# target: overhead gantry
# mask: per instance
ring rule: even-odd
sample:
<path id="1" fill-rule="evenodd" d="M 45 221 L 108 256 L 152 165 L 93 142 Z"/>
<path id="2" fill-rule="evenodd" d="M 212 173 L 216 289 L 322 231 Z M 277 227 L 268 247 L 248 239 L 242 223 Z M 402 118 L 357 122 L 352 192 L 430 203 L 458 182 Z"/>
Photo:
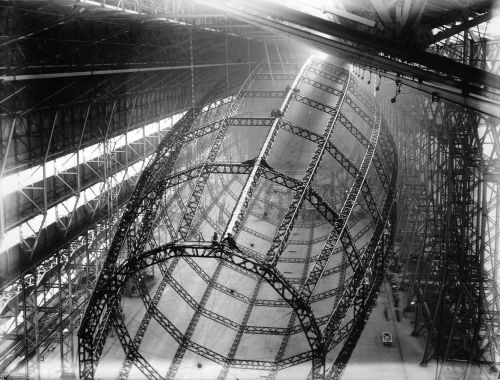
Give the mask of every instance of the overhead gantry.
<path id="1" fill-rule="evenodd" d="M 99 276 L 78 333 L 81 379 L 92 379 L 96 376 L 110 328 L 115 330 L 124 352 L 123 361 L 114 371 L 114 378 L 127 379 L 134 365 L 146 378 L 174 378 L 183 368 L 184 359 L 189 351 L 213 364 L 214 377 L 225 379 L 230 371 L 264 371 L 270 380 L 288 368 L 294 368 L 296 375 L 317 379 L 337 377 L 342 371 L 370 313 L 384 274 L 385 250 L 390 239 L 387 229 L 393 203 L 397 168 L 396 148 L 375 100 L 362 89 L 346 68 L 311 57 L 303 64 L 285 62 L 258 65 L 228 104 L 210 117 L 199 117 L 206 101 L 202 99 L 181 119 L 164 139 L 141 176 L 123 215 Z M 137 288 L 146 312 L 133 337 L 121 311 L 125 289 L 131 282 Z M 144 338 L 153 318 L 177 346 L 162 353 L 163 367 L 145 349 Z M 164 292 L 169 286 L 190 310 L 186 323 L 174 323 L 173 315 L 181 310 L 165 310 Z M 239 245 L 238 251 L 223 244 L 213 244 L 208 237 L 214 230 L 222 234 L 233 233 Z M 151 295 L 144 282 L 144 271 L 153 266 L 158 268 L 163 278 Z M 245 339 L 273 339 L 265 354 L 252 352 L 245 345 Z M 175 278 L 174 272 L 188 267 L 196 296 Z M 212 306 L 217 297 L 227 300 L 227 306 Z M 232 337 L 214 344 L 211 335 Z M 282 321 L 265 324 L 262 315 Z M 163 237 L 156 231 L 166 231 Z"/>

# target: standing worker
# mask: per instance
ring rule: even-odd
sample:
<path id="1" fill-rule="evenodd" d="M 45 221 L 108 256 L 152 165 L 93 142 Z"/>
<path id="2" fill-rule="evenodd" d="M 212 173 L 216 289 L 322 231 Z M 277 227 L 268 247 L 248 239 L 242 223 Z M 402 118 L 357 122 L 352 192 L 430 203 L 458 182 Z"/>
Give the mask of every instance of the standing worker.
<path id="1" fill-rule="evenodd" d="M 212 237 L 212 245 L 215 246 L 219 245 L 218 239 L 218 235 L 215 231 Z"/>
<path id="2" fill-rule="evenodd" d="M 238 252 L 242 253 L 242 252 L 237 245 L 231 233 L 228 233 L 226 239 L 225 237 L 224 241 L 227 242 L 228 247 L 233 250 L 237 250 Z"/>

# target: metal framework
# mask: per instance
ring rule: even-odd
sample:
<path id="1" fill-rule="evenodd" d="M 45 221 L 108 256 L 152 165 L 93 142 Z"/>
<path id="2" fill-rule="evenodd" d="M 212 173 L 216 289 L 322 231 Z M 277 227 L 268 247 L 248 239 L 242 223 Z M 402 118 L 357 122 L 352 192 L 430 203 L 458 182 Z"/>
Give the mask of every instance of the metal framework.
<path id="1" fill-rule="evenodd" d="M 471 53 L 467 47 L 459 45 L 458 49 L 449 44 L 443 49 L 425 49 L 431 41 L 417 37 L 421 27 L 424 35 L 430 35 L 437 26 L 444 27 L 443 23 L 453 25 L 461 15 L 443 10 L 436 15 L 429 11 L 427 25 L 422 25 L 425 3 L 420 7 L 415 5 L 412 11 L 414 18 L 419 20 L 395 39 L 395 30 L 401 31 L 401 25 L 393 20 L 391 14 L 401 15 L 400 5 L 390 6 L 374 0 L 363 2 L 364 13 L 380 17 L 380 10 L 384 10 L 385 19 L 374 28 L 358 24 L 354 28 L 351 22 L 342 22 L 284 4 L 271 4 L 263 0 L 258 0 L 243 9 L 236 6 L 228 6 L 222 2 L 212 2 L 211 6 L 228 11 L 234 17 L 253 26 L 257 26 L 274 34 L 289 36 L 302 43 L 310 45 L 336 56 L 341 56 L 371 71 L 395 80 L 396 76 L 407 85 L 430 94 L 437 93 L 442 98 L 498 118 L 498 91 L 500 87 L 500 77 L 493 71 L 485 70 L 485 61 L 478 61 L 482 51 L 486 50 L 484 44 L 469 44 Z M 471 5 L 469 10 L 464 5 L 463 14 L 478 14 L 478 22 L 492 17 L 492 3 L 486 1 Z M 407 2 L 406 19 L 407 21 L 411 5 Z M 443 5 L 437 2 L 428 7 L 438 8 Z M 465 18 L 463 25 L 475 25 Z M 413 41 L 409 44 L 406 40 L 409 35 Z M 320 34 L 330 35 L 335 38 L 327 38 Z M 380 29 L 385 30 L 385 35 L 381 35 Z M 323 14 L 331 11 L 324 9 Z M 469 66 L 469 60 L 475 63 Z"/>
<path id="2" fill-rule="evenodd" d="M 0 58 L 0 177 L 2 181 L 0 211 L 0 255 L 0 376 L 39 378 L 56 356 L 59 376 L 74 377 L 80 359 L 80 377 L 91 379 L 107 356 L 103 349 L 113 329 L 124 354 L 115 374 L 122 380 L 141 372 L 146 378 L 174 378 L 194 355 L 217 365 L 214 377 L 227 380 L 239 370 L 264 372 L 269 380 L 302 363 L 311 363 L 309 378 L 340 378 L 373 305 L 388 265 L 403 274 L 401 288 L 408 290 L 408 310 L 415 310 L 414 335 L 428 334 L 423 362 L 466 362 L 464 380 L 477 362 L 498 366 L 500 356 L 499 245 L 500 230 L 499 165 L 498 46 L 485 24 L 493 16 L 489 1 L 472 0 L 448 10 L 441 0 L 390 2 L 362 0 L 324 8 L 322 16 L 256 0 L 245 9 L 220 9 L 219 2 L 115 0 L 79 2 L 18 1 L 2 3 Z M 148 330 L 159 325 L 173 345 L 168 368 L 158 368 L 145 352 Z M 359 65 L 351 73 L 331 63 L 314 59 L 302 64 L 311 46 L 337 54 Z M 186 327 L 164 309 L 166 289 L 170 289 L 189 313 Z M 208 324 L 234 338 L 218 349 L 198 336 Z M 146 311 L 134 335 L 122 306 L 138 301 Z M 234 233 L 240 250 L 208 243 L 211 232 Z M 245 354 L 247 340 L 266 343 L 267 357 Z M 216 297 L 244 310 L 238 315 L 210 307 Z M 257 316 L 290 311 L 281 324 L 269 326 Z M 393 236 L 383 233 L 386 220 L 394 220 L 396 257 L 389 257 Z M 200 296 L 178 275 L 186 269 L 203 291 Z M 249 282 L 246 291 L 226 281 L 231 276 Z M 73 334 L 81 322 L 79 351 Z M 150 290 L 152 277 L 160 277 L 154 294 Z M 377 85 L 380 107 L 370 95 Z M 293 156 L 303 157 L 304 165 L 293 164 Z M 282 151 L 283 141 L 294 149 Z M 370 85 L 362 85 L 355 74 Z"/>
<path id="3" fill-rule="evenodd" d="M 498 275 L 498 255 L 495 246 L 498 233 L 492 218 L 496 218 L 497 193 L 494 164 L 497 154 L 493 137 L 497 134 L 498 120 L 442 101 L 436 101 L 422 94 L 414 93 L 407 97 L 402 97 L 398 109 L 386 103 L 385 109 L 392 109 L 390 120 L 399 127 L 395 136 L 404 169 L 399 183 L 397 236 L 399 251 L 399 266 L 403 273 L 402 287 L 409 290 L 407 309 L 415 311 L 414 335 L 421 335 L 424 329 L 428 335 L 426 348 L 422 360 L 423 365 L 436 358 L 440 363 L 439 376 L 444 372 L 444 362 L 466 362 L 463 379 L 469 378 L 472 364 L 488 364 L 494 366 L 498 361 L 498 300 L 496 279 Z M 404 118 L 399 108 L 405 112 Z"/>
<path id="4" fill-rule="evenodd" d="M 42 361 L 44 356 L 49 354 L 59 347 L 62 353 L 61 368 L 61 375 L 75 373 L 75 362 L 73 332 L 78 324 L 90 294 L 89 290 L 95 286 L 96 274 L 100 270 L 103 258 L 108 249 L 110 240 L 115 232 L 117 223 L 123 211 L 123 206 L 119 204 L 109 219 L 104 219 L 72 241 L 55 255 L 47 259 L 4 288 L 2 295 L 1 309 L 4 326 L 10 332 L 5 336 L 11 343 L 2 349 L 2 371 L 25 373 L 35 375 L 39 372 L 30 362 L 36 352 L 36 361 Z M 37 338 L 37 344 L 33 343 L 26 344 L 26 339 Z M 130 175 L 129 181 L 133 183 L 137 180 L 137 176 Z M 17 363 L 16 359 L 22 357 L 30 359 Z M 28 322 L 22 322 L 23 317 L 29 317 Z M 127 182 L 122 182 L 121 187 L 129 186 Z M 42 301 L 34 302 L 38 297 L 42 297 Z M 44 326 L 54 326 L 46 330 Z M 56 339 L 57 334 L 61 336 L 60 340 Z M 29 308 L 23 307 L 28 302 Z M 102 186 L 109 185 L 106 181 Z"/>
<path id="5" fill-rule="evenodd" d="M 1 242 L 21 236 L 21 240 L 1 252 L 0 279 L 2 287 L 0 307 L 2 339 L 0 351 L 0 374 L 29 377 L 41 376 L 45 359 L 59 353 L 59 373 L 63 376 L 74 375 L 78 363 L 74 335 L 120 218 L 140 173 L 150 160 L 156 148 L 179 117 L 197 100 L 203 98 L 205 106 L 200 112 L 200 120 L 224 113 L 235 92 L 263 52 L 255 42 L 208 35 L 167 23 L 158 28 L 155 22 L 125 19 L 113 20 L 115 15 L 90 5 L 68 11 L 69 4 L 22 4 L 2 4 L 2 31 L 14 37 L 2 44 L 2 58 L 5 64 L 2 74 L 1 99 L 1 179 L 14 178 L 7 186 L 16 190 L 7 192 L 3 181 L 0 224 Z M 213 56 L 213 49 L 222 46 L 229 50 L 225 57 Z M 220 81 L 219 91 L 204 97 L 216 82 Z M 36 47 L 43 39 L 45 51 L 51 51 L 51 58 Z M 102 22 L 96 23 L 94 17 L 100 14 Z M 131 49 L 127 57 L 123 55 L 124 48 Z M 132 63 L 129 57 L 143 58 Z M 63 35 L 67 44 L 59 43 Z M 161 62 L 168 55 L 169 62 Z"/>
<path id="6" fill-rule="evenodd" d="M 385 124 L 379 114 L 370 116 L 357 105 L 357 101 L 376 111 L 376 104 L 360 91 L 350 93 L 348 88 L 354 88 L 348 72 L 329 64 L 308 60 L 285 92 L 246 89 L 258 87 L 263 67 L 252 73 L 232 101 L 224 116 L 199 127 L 191 110 L 162 142 L 149 166 L 144 170 L 120 223 L 98 279 L 79 331 L 80 378 L 93 378 L 110 328 L 114 327 L 127 357 L 118 377 L 126 379 L 133 363 L 146 377 L 164 378 L 139 351 L 149 321 L 153 317 L 179 344 L 165 376 L 174 379 L 188 350 L 222 365 L 218 378 L 225 379 L 232 368 L 269 369 L 271 379 L 282 369 L 306 361 L 311 361 L 313 378 L 324 378 L 327 352 L 344 341 L 344 356 L 332 368 L 333 373 L 343 366 L 352 349 L 378 288 L 383 269 L 382 232 L 391 209 L 396 177 L 396 158 Z M 276 224 L 274 236 L 266 237 L 271 245 L 266 254 L 243 245 L 239 251 L 207 242 L 189 241 L 190 231 L 199 230 L 206 223 L 217 231 L 234 231 L 237 240 L 242 232 L 258 237 L 248 221 L 256 204 L 261 202 L 261 193 L 270 186 L 280 188 L 289 194 L 289 206 L 278 208 L 281 220 Z M 123 289 L 128 279 L 147 267 L 158 264 L 163 278 L 154 296 L 149 295 L 139 276 L 135 279 L 147 311 L 134 340 L 128 333 L 119 309 Z M 312 249 L 314 222 L 310 228 L 307 255 L 299 260 L 282 257 L 298 218 L 302 214 L 306 203 L 311 205 L 312 216 L 317 213 L 332 230 L 319 254 L 315 258 Z M 291 135 L 317 145 L 301 180 L 273 168 L 270 163 L 280 164 L 273 155 L 274 145 Z M 327 159 L 336 161 L 340 171 L 346 171 L 353 181 L 337 212 L 315 188 L 315 176 L 325 177 L 325 167 L 319 163 Z M 254 159 L 246 153 L 225 152 L 232 162 L 234 154 L 250 158 L 237 163 L 223 163 L 218 160 L 229 136 L 244 126 L 249 137 L 256 129 L 267 128 L 267 133 Z M 284 336 L 273 360 L 265 361 L 235 357 L 244 334 L 276 334 Z M 194 342 L 194 334 L 201 318 L 208 318 L 237 332 L 226 355 Z M 194 311 L 184 334 L 157 307 L 166 285 L 171 286 Z M 257 305 L 287 307 L 294 311 L 283 329 L 247 325 Z M 208 309 L 207 303 L 213 291 L 220 291 L 248 305 L 239 323 Z M 171 274 L 181 257 L 197 273 L 206 287 L 200 299 L 196 301 Z M 293 110 L 302 106 L 330 116 L 321 134 L 295 125 L 286 119 Z M 235 116 L 246 109 L 246 103 L 279 94 L 282 104 L 272 118 L 244 118 Z M 253 291 L 246 297 L 221 284 L 223 271 L 230 268 L 251 277 L 257 276 Z M 186 146 L 211 135 L 212 141 L 194 166 L 187 166 L 177 159 Z M 341 128 L 340 136 L 350 141 L 344 147 L 360 144 L 367 149 L 358 167 L 331 141 L 332 133 Z M 355 238 L 349 233 L 348 222 L 356 223 L 349 215 L 364 202 L 372 220 L 365 232 Z M 233 211 L 227 214 L 228 222 L 221 227 L 210 217 L 211 209 L 224 206 L 219 203 L 226 192 L 232 197 Z M 284 356 L 291 335 L 303 333 L 310 349 L 298 355 Z M 346 286 L 318 293 L 314 290 L 325 276 L 345 276 L 348 271 Z M 281 263 L 303 262 L 298 288 L 278 269 Z M 161 201 L 171 188 L 179 196 L 190 194 L 178 209 L 175 228 L 171 216 L 174 196 L 163 206 Z M 156 224 L 163 220 L 170 233 L 171 244 L 150 240 Z M 331 297 L 338 299 L 332 312 L 320 318 L 315 315 L 316 303 Z M 315 100 L 312 87 L 337 98 L 333 106 Z M 279 299 L 266 301 L 258 295 L 264 284 L 269 285 L 279 294 Z M 337 89 L 313 79 L 314 71 L 334 76 Z M 216 197 L 210 188 L 214 178 L 232 178 Z M 218 263 L 211 275 L 201 268 L 197 258 L 217 259 Z M 390 189 L 385 196 L 374 199 L 370 185 L 382 189 Z M 340 249 L 344 260 L 332 267 L 327 264 Z M 355 113 L 367 125 L 356 127 L 347 118 Z M 246 176 L 238 196 L 231 189 L 241 176 Z M 204 212 L 200 207 L 208 191 L 212 200 Z M 359 246 L 359 240 L 370 235 L 367 245 Z M 127 251 L 123 251 L 124 241 L 129 241 Z M 378 274 L 366 277 L 372 269 Z M 313 271 L 307 275 L 309 262 Z M 367 138 L 361 130 L 371 132 Z M 381 180 L 392 181 L 382 185 Z"/>

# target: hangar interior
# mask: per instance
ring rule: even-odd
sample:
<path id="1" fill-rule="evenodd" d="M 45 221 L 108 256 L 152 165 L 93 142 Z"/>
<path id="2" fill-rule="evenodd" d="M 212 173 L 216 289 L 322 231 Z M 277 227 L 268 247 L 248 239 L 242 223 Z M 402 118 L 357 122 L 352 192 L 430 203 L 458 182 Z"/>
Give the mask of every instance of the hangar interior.
<path id="1" fill-rule="evenodd" d="M 71 0 L 11 0 L 0 3 L 0 92 L 0 379 L 351 379 L 497 379 L 500 356 L 499 240 L 500 234 L 500 77 L 498 4 L 490 0 L 339 0 L 335 1 Z"/>

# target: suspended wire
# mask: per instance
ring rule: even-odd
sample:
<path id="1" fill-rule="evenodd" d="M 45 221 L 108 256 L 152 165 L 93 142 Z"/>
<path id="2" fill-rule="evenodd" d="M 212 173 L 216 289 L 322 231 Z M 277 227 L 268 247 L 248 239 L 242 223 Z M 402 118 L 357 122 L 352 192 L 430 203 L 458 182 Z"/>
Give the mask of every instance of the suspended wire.
<path id="1" fill-rule="evenodd" d="M 393 98 L 391 98 L 391 103 L 395 103 L 398 95 L 401 94 L 401 90 L 402 84 L 401 80 L 398 79 L 395 83 L 396 83 L 396 90 L 395 94 Z"/>
<path id="2" fill-rule="evenodd" d="M 273 45 L 275 46 L 277 52 L 281 65 L 282 70 L 284 71 L 284 67 L 282 58 L 277 44 Z"/>
<path id="3" fill-rule="evenodd" d="M 194 74 L 194 67 L 193 46 L 193 41 L 192 28 L 189 29 L 190 41 L 190 55 L 191 75 L 191 108 L 195 109 L 194 108 L 195 104 L 195 95 Z"/>
<path id="4" fill-rule="evenodd" d="M 250 60 L 251 62 L 250 45 L 250 41 L 251 40 L 247 39 L 247 50 L 248 60 L 247 58 L 248 64 L 248 72 L 247 76 L 250 76 L 251 72 L 251 65 Z"/>
<path id="5" fill-rule="evenodd" d="M 378 83 L 375 89 L 377 91 L 381 90 L 380 89 L 381 80 L 381 76 L 382 75 L 378 74 Z"/>
<path id="6" fill-rule="evenodd" d="M 293 313 L 295 313 L 295 309 L 294 311 L 293 309 L 288 312 L 280 316 L 275 319 L 270 321 L 271 322 L 267 324 L 271 325 L 271 324 L 273 325 L 280 321 L 286 317 L 292 316 L 290 315 Z"/>
<path id="7" fill-rule="evenodd" d="M 228 34 L 226 30 L 225 37 L 225 47 L 226 65 L 226 90 L 230 89 L 229 88 L 229 71 L 228 52 Z"/>

